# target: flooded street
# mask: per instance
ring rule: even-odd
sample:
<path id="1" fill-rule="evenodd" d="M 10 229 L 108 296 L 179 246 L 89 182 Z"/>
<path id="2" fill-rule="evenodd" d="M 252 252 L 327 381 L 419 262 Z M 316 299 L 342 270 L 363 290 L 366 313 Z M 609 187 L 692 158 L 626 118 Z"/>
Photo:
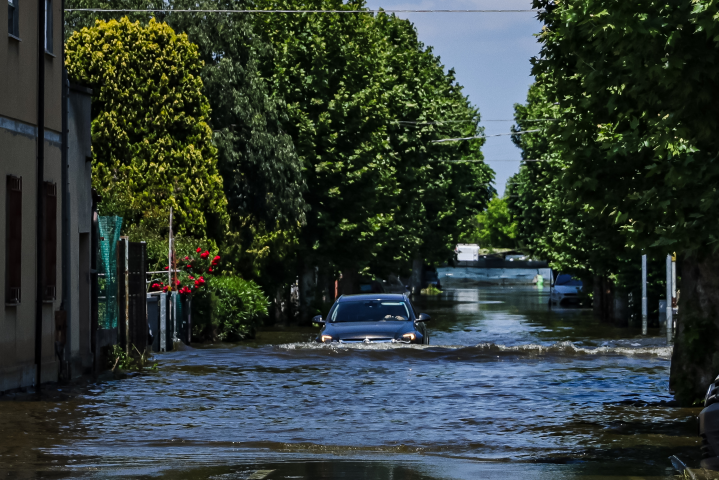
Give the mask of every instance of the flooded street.
<path id="1" fill-rule="evenodd" d="M 658 328 L 643 337 L 638 329 L 623 329 L 598 323 L 589 310 L 548 307 L 548 288 L 485 288 L 455 291 L 417 301 L 418 310 L 430 314 L 430 346 L 365 345 L 339 346 L 311 344 L 312 330 L 264 331 L 253 344 L 206 346 L 159 355 L 159 371 L 120 380 L 110 380 L 65 392 L 57 392 L 41 402 L 20 400 L 0 402 L 0 478 L 139 478 L 222 479 L 268 478 L 425 479 L 525 478 L 529 479 L 674 478 L 668 455 L 677 455 L 690 465 L 698 464 L 699 450 L 695 416 L 699 410 L 675 408 L 667 388 L 671 352 Z"/>

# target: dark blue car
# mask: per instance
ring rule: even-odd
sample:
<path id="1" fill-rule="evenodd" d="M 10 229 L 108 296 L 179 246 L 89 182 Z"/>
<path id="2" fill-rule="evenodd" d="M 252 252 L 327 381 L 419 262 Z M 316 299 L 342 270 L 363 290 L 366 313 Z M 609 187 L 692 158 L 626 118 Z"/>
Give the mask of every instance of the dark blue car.
<path id="1" fill-rule="evenodd" d="M 326 319 L 318 315 L 312 321 L 324 325 L 316 340 L 322 343 L 363 343 L 367 344 L 380 343 L 430 344 L 425 322 L 431 320 L 428 314 L 417 314 L 408 297 L 402 294 L 367 294 L 365 295 L 342 295 L 333 305 Z"/>

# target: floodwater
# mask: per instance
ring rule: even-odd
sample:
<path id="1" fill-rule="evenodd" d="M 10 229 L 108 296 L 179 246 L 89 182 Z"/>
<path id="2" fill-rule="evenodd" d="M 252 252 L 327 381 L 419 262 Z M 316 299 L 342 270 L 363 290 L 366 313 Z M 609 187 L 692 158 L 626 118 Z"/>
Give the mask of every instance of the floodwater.
<path id="1" fill-rule="evenodd" d="M 334 346 L 311 344 L 312 330 L 290 329 L 264 332 L 251 344 L 206 346 L 158 355 L 159 371 L 118 380 L 107 380 L 49 393 L 43 401 L 16 400 L 0 402 L 0 478 L 345 479 L 583 479 L 676 478 L 668 457 L 675 454 L 691 466 L 699 463 L 696 417 L 699 410 L 676 408 L 667 389 L 671 350 L 659 329 L 642 338 L 640 331 L 597 323 L 588 309 L 548 307 L 548 291 L 530 287 L 486 288 L 448 291 L 440 297 L 424 297 L 416 302 L 418 309 L 430 315 L 431 346 L 366 345 Z"/>

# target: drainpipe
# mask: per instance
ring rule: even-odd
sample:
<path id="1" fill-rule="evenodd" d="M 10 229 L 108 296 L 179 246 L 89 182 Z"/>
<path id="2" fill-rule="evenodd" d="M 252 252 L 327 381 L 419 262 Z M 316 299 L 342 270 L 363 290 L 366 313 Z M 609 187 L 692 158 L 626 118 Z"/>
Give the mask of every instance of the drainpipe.
<path id="1" fill-rule="evenodd" d="M 36 223 L 36 254 L 37 258 L 35 340 L 36 386 L 36 394 L 41 392 L 42 340 L 43 281 L 45 260 L 44 255 L 44 148 L 45 127 L 44 125 L 45 105 L 45 9 L 44 0 L 38 0 L 37 6 L 38 10 L 37 14 L 38 42 L 37 48 L 38 58 L 37 93 L 37 148 Z"/>
<path id="2" fill-rule="evenodd" d="M 73 325 L 71 312 L 72 308 L 70 296 L 71 289 L 70 278 L 71 247 L 69 175 L 68 117 L 69 83 L 67 79 L 67 71 L 63 67 L 62 76 L 62 128 L 61 171 L 62 175 L 61 182 L 62 216 L 62 254 L 61 258 L 62 266 L 62 304 L 65 311 L 67 320 L 66 329 L 66 341 L 64 358 L 67 369 L 65 378 L 69 380 L 72 376 L 70 371 L 72 362 L 72 333 Z"/>
<path id="3" fill-rule="evenodd" d="M 642 322 L 642 335 L 647 335 L 648 329 L 648 322 L 647 318 L 648 314 L 647 301 L 647 256 L 645 253 L 642 257 L 642 296 L 641 300 Z"/>

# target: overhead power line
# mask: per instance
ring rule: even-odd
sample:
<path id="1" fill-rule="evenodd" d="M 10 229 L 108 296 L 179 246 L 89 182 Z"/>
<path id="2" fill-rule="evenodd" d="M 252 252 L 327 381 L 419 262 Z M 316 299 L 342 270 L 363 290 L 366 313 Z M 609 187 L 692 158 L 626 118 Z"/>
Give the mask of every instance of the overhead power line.
<path id="1" fill-rule="evenodd" d="M 479 159 L 462 159 L 458 160 L 442 160 L 446 162 L 457 163 L 462 163 L 493 162 L 537 162 L 546 161 L 548 160 L 534 159 L 529 159 L 507 160 Z"/>
<path id="2" fill-rule="evenodd" d="M 66 8 L 65 12 L 96 12 L 119 13 L 141 13 L 145 12 L 174 13 L 250 13 L 254 14 L 265 13 L 281 13 L 285 14 L 304 13 L 318 13 L 347 14 L 368 13 L 372 14 L 383 13 L 527 13 L 531 12 L 536 13 L 541 11 L 536 9 L 467 9 L 463 10 L 443 9 L 402 9 L 380 10 L 270 10 L 248 9 L 239 10 L 225 9 L 120 9 L 88 8 Z"/>
<path id="3" fill-rule="evenodd" d="M 468 123 L 477 121 L 473 120 L 457 120 L 435 121 L 428 121 L 424 122 L 416 121 L 398 121 L 399 124 L 416 125 L 438 125 L 448 123 Z M 497 119 L 491 119 L 489 120 L 479 120 L 479 123 L 488 122 L 516 122 L 512 119 L 501 120 Z M 528 119 L 526 120 L 521 120 L 521 122 L 537 122 L 552 121 L 556 121 L 559 119 Z"/>
<path id="4" fill-rule="evenodd" d="M 505 136 L 526 134 L 540 132 L 540 129 L 531 130 L 523 131 L 501 134 L 487 135 L 467 137 L 461 138 L 445 139 L 432 141 L 431 143 L 443 143 L 463 141 L 469 140 L 486 138 L 491 137 Z"/>

